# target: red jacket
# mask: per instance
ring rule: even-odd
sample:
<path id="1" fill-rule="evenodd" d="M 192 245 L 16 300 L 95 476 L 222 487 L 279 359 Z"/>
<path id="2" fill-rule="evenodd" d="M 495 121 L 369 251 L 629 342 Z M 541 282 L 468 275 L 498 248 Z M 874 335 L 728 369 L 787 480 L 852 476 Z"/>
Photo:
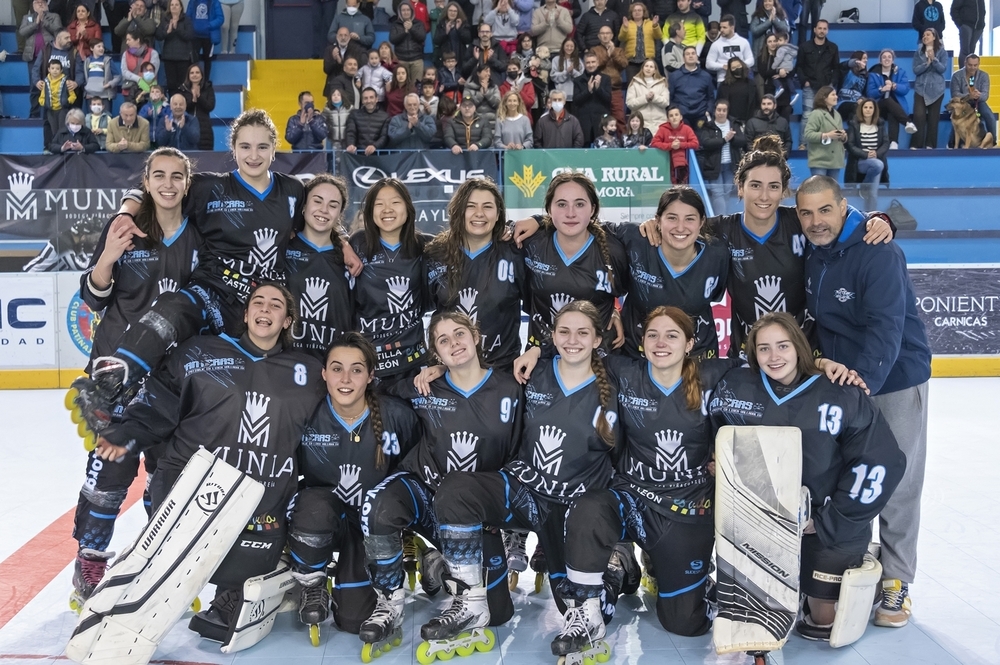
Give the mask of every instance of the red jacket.
<path id="1" fill-rule="evenodd" d="M 535 102 L 535 95 L 534 86 L 530 80 L 525 80 L 520 91 L 520 96 L 528 112 L 527 116 L 530 124 L 532 124 L 531 110 Z M 503 105 L 503 100 L 512 87 L 509 79 L 505 79 L 499 87 L 501 102 Z"/>
<path id="2" fill-rule="evenodd" d="M 688 166 L 687 149 L 699 149 L 699 142 L 693 130 L 682 121 L 676 129 L 668 122 L 661 124 L 656 133 L 650 147 L 671 151 L 671 167 Z M 675 138 L 680 140 L 680 148 L 675 150 L 671 148 Z"/>
<path id="3" fill-rule="evenodd" d="M 431 29 L 431 26 L 427 7 L 424 3 L 416 0 L 411 0 L 411 4 L 414 12 L 414 19 L 423 23 L 428 33 Z"/>
<path id="4" fill-rule="evenodd" d="M 102 30 L 100 25 L 91 18 L 84 24 L 85 32 L 84 36 L 78 40 L 77 33 L 80 25 L 78 19 L 71 22 L 67 30 L 70 34 L 73 43 L 82 59 L 89 58 L 92 52 L 89 43 L 91 39 L 101 39 L 102 35 Z"/>

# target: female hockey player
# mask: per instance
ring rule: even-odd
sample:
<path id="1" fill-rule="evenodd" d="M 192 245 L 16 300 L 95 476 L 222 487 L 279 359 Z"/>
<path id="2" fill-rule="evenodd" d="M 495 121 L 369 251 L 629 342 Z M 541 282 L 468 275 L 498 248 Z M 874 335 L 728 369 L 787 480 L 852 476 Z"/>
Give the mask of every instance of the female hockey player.
<path id="1" fill-rule="evenodd" d="M 565 576 L 563 561 L 564 516 L 569 503 L 593 488 L 606 487 L 612 474 L 618 412 L 615 386 L 610 382 L 598 353 L 605 324 L 597 308 L 587 300 L 569 302 L 553 318 L 552 340 L 559 355 L 535 368 L 525 390 L 523 441 L 518 457 L 499 471 L 447 475 L 433 500 L 437 512 L 442 550 L 449 572 L 448 583 L 454 597 L 449 608 L 421 628 L 424 641 L 416 655 L 421 663 L 431 662 L 437 653 L 463 652 L 485 627 L 508 618 L 492 616 L 486 602 L 487 588 L 493 586 L 489 578 L 484 579 L 481 565 L 491 557 L 485 548 L 484 527 L 502 527 L 536 531 L 546 554 L 553 594 L 561 611 L 564 602 L 575 605 L 578 599 L 562 596 L 557 582 Z M 510 595 L 504 584 L 488 590 Z"/>
<path id="2" fill-rule="evenodd" d="M 802 483 L 811 492 L 811 519 L 805 526 L 801 546 L 800 590 L 806 597 L 802 618 L 795 629 L 809 639 L 829 639 L 843 571 L 861 564 L 872 535 L 871 522 L 885 504 L 901 479 L 906 460 L 885 420 L 861 388 L 823 380 L 814 364 L 808 340 L 790 313 L 774 312 L 762 316 L 751 328 L 747 337 L 747 354 L 750 367 L 732 370 L 719 382 L 708 405 L 713 425 L 788 426 L 800 428 L 802 437 Z"/>
<path id="3" fill-rule="evenodd" d="M 409 381 L 395 382 L 389 391 L 410 401 L 424 427 L 420 444 L 400 463 L 400 473 L 393 474 L 366 495 L 361 518 L 368 564 L 377 598 L 375 610 L 361 627 L 360 635 L 370 653 L 400 636 L 403 617 L 403 571 L 401 530 L 410 529 L 437 543 L 437 518 L 432 498 L 443 479 L 480 472 L 495 472 L 516 455 L 521 434 L 522 390 L 511 375 L 485 367 L 478 328 L 466 314 L 446 310 L 433 315 L 428 332 L 434 352 L 448 372 L 430 383 L 429 395 L 419 395 Z M 502 538 L 497 531 L 484 537 L 488 565 L 485 570 L 477 568 L 477 576 L 485 576 L 492 582 L 506 579 Z M 513 615 L 513 607 L 505 584 L 496 584 L 488 598 L 484 587 L 480 598 L 485 606 L 488 601 L 496 623 L 503 623 Z M 423 559 L 422 582 L 426 591 L 433 592 L 440 587 L 440 571 L 443 567 L 438 550 L 429 550 Z M 461 648 L 489 650 L 495 641 L 487 639 L 481 634 L 466 639 Z"/>
<path id="4" fill-rule="evenodd" d="M 290 349 L 290 332 L 295 316 L 294 299 L 284 286 L 263 283 L 250 291 L 244 315 L 246 331 L 239 339 L 227 335 L 195 337 L 180 345 L 144 384 L 144 398 L 133 401 L 125 411 L 121 423 L 109 426 L 98 441 L 98 455 L 107 462 L 164 443 L 149 489 L 153 511 L 157 509 L 195 451 L 202 447 L 266 487 L 254 516 L 211 580 L 218 587 L 211 608 L 194 616 L 189 627 L 208 639 L 224 642 L 241 600 L 244 580 L 275 570 L 285 543 L 287 505 L 299 482 L 296 455 L 305 425 L 324 392 L 320 364 L 312 356 Z"/>
<path id="5" fill-rule="evenodd" d="M 328 351 L 322 373 L 328 393 L 317 406 L 306 427 L 298 454 L 302 485 L 290 504 L 289 545 L 292 561 L 292 574 L 301 586 L 299 621 L 310 626 L 310 637 L 315 647 L 319 641 L 319 625 L 327 620 L 331 607 L 326 568 L 334 551 L 339 551 L 333 595 L 334 619 L 340 629 L 357 634 L 363 621 L 370 616 L 375 606 L 375 594 L 369 581 L 360 524 L 360 509 L 364 495 L 395 470 L 398 462 L 419 442 L 420 423 L 409 404 L 374 390 L 375 348 L 358 332 L 349 332 L 338 337 Z M 379 654 L 369 644 L 362 656 L 366 661 Z"/>
<path id="6" fill-rule="evenodd" d="M 91 360 L 111 353 L 125 329 L 136 323 L 152 302 L 164 292 L 171 292 L 187 282 L 197 262 L 200 237 L 183 213 L 182 201 L 191 183 L 191 162 L 184 154 L 172 148 L 160 148 L 147 157 L 142 178 L 143 194 L 134 222 L 145 237 L 133 237 L 128 220 L 120 218 L 107 224 L 80 283 L 80 294 L 93 312 L 104 312 L 94 334 Z M 115 553 L 107 552 L 119 510 L 138 471 L 139 456 L 132 456 L 118 464 L 106 464 L 93 452 L 89 452 L 86 477 L 79 496 L 73 535 L 79 544 L 73 581 L 74 589 L 70 602 L 73 610 L 79 610 L 103 577 L 107 562 Z M 155 470 L 155 452 L 149 449 L 144 458 L 147 474 Z"/>
<path id="7" fill-rule="evenodd" d="M 305 185 L 303 210 L 304 228 L 291 239 L 285 254 L 288 273 L 287 285 L 300 305 L 297 320 L 292 332 L 292 347 L 310 352 L 322 360 L 330 344 L 344 332 L 355 329 L 353 298 L 354 279 L 344 265 L 344 256 L 341 240 L 341 221 L 347 201 L 347 184 L 343 179 L 329 174 L 317 174 Z"/>

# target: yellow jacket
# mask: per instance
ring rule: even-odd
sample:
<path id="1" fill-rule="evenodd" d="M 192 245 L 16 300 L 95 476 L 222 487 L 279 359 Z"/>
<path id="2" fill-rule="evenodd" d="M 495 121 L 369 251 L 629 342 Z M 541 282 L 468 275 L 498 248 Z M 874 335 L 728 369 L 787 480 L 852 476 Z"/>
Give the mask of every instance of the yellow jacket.
<path id="1" fill-rule="evenodd" d="M 655 42 L 662 40 L 662 33 L 659 25 L 655 26 L 652 21 L 647 19 L 642 22 L 644 41 L 644 54 L 636 54 L 637 36 L 638 25 L 630 19 L 627 24 L 623 22 L 618 36 L 621 47 L 630 62 L 638 55 L 641 55 L 643 59 L 656 58 Z"/>

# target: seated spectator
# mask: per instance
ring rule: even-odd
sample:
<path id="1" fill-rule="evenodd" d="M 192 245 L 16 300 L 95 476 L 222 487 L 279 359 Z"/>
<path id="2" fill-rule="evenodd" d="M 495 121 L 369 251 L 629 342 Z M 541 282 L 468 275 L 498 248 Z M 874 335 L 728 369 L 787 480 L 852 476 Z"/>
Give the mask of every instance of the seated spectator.
<path id="1" fill-rule="evenodd" d="M 491 67 L 482 64 L 475 75 L 476 80 L 467 80 L 463 95 L 463 100 L 467 97 L 471 98 L 477 109 L 477 114 L 484 118 L 495 118 L 500 104 L 500 95 L 499 88 L 493 83 Z"/>
<path id="2" fill-rule="evenodd" d="M 410 78 L 409 71 L 404 65 L 400 64 L 393 71 L 393 77 L 386 89 L 385 99 L 386 105 L 386 111 L 391 118 L 403 112 L 403 101 L 405 96 L 417 92 L 413 82 Z"/>
<path id="3" fill-rule="evenodd" d="M 601 121 L 601 133 L 594 141 L 592 147 L 596 149 L 619 148 L 623 147 L 621 138 L 618 132 L 617 121 L 612 115 L 606 115 Z"/>
<path id="4" fill-rule="evenodd" d="M 628 63 L 626 70 L 629 81 L 636 76 L 647 59 L 655 58 L 656 52 L 656 43 L 660 42 L 662 38 L 659 17 L 651 18 L 647 6 L 640 2 L 633 2 L 629 5 L 628 16 L 623 18 L 618 34 L 618 41 Z"/>
<path id="5" fill-rule="evenodd" d="M 359 80 L 362 91 L 366 88 L 371 88 L 376 91 L 379 104 L 385 106 L 386 86 L 393 79 L 393 74 L 383 66 L 377 50 L 371 50 L 368 54 L 368 60 L 366 64 L 360 67 L 357 76 Z"/>
<path id="6" fill-rule="evenodd" d="M 517 91 L 510 91 L 503 98 L 503 102 L 498 111 L 494 132 L 493 148 L 513 150 L 528 149 L 533 148 L 533 139 L 532 128 L 523 99 Z"/>
<path id="7" fill-rule="evenodd" d="M 160 58 L 165 70 L 167 90 L 171 93 L 178 92 L 187 76 L 188 69 L 192 62 L 192 55 L 194 44 L 194 25 L 191 17 L 185 13 L 181 0 L 169 0 L 167 11 L 163 13 L 156 31 L 156 40 L 162 43 Z"/>
<path id="8" fill-rule="evenodd" d="M 379 149 L 386 147 L 388 140 L 388 129 L 389 119 L 387 114 L 378 107 L 377 92 L 372 88 L 365 88 L 361 94 L 362 106 L 350 112 L 345 135 L 346 151 L 353 154 L 360 149 L 365 155 L 370 155 Z"/>
<path id="9" fill-rule="evenodd" d="M 700 55 L 706 41 L 706 30 L 705 19 L 691 8 L 692 0 L 677 0 L 676 5 L 677 11 L 667 18 L 666 24 L 683 23 L 685 36 L 683 42 L 684 47 L 691 46 L 696 47 L 696 55 Z"/>
<path id="10" fill-rule="evenodd" d="M 585 73 L 574 80 L 574 107 L 583 133 L 584 145 L 590 145 L 598 135 L 601 121 L 604 116 L 611 114 L 611 88 L 610 79 L 598 71 L 598 58 L 594 53 L 588 51 L 584 56 Z"/>
<path id="11" fill-rule="evenodd" d="M 766 93 L 760 102 L 760 109 L 745 124 L 745 133 L 748 146 L 752 144 L 757 137 L 769 134 L 777 135 L 781 140 L 783 147 L 783 154 L 787 158 L 791 148 L 791 133 L 788 121 L 777 113 L 774 96 Z"/>
<path id="12" fill-rule="evenodd" d="M 746 39 L 735 32 L 735 18 L 731 15 L 725 15 L 720 22 L 720 37 L 710 46 L 706 62 L 706 69 L 711 72 L 715 72 L 717 83 L 721 84 L 725 81 L 729 64 L 734 56 L 743 62 L 745 78 L 749 81 L 749 68 L 755 64 L 754 55 L 749 43 Z"/>
<path id="13" fill-rule="evenodd" d="M 844 129 L 843 121 L 836 109 L 837 101 L 836 91 L 830 86 L 824 86 L 817 91 L 814 100 L 814 109 L 809 115 L 802 134 L 807 146 L 808 165 L 812 175 L 824 175 L 838 180 L 844 166 L 845 156 L 845 144 L 847 140 L 847 133 Z"/>
<path id="14" fill-rule="evenodd" d="M 51 149 L 53 137 L 62 130 L 69 110 L 76 99 L 76 90 L 69 87 L 67 78 L 63 71 L 63 64 L 58 58 L 52 58 L 48 65 L 48 74 L 43 80 L 39 81 L 40 91 L 38 103 L 42 110 L 44 122 L 43 129 L 43 136 L 46 146 L 53 152 L 62 152 Z"/>
<path id="15" fill-rule="evenodd" d="M 622 72 L 627 67 L 627 59 L 623 50 L 615 45 L 610 27 L 602 26 L 598 33 L 600 42 L 599 46 L 591 50 L 598 58 L 599 63 L 598 68 L 600 73 L 610 79 L 612 96 L 611 103 L 611 112 L 620 123 L 624 125 L 625 113 Z"/>
<path id="16" fill-rule="evenodd" d="M 194 116 L 186 111 L 186 101 L 182 94 L 175 94 L 170 97 L 170 112 L 161 119 L 156 130 L 156 140 L 158 147 L 173 147 L 183 151 L 197 150 L 200 137 L 200 129 L 198 121 Z"/>
<path id="17" fill-rule="evenodd" d="M 74 11 L 75 19 L 68 25 L 67 29 L 70 34 L 73 44 L 81 58 L 85 59 L 89 57 L 91 53 L 90 41 L 94 39 L 100 40 L 102 36 L 101 26 L 92 16 L 89 8 L 82 4 L 76 7 Z"/>
<path id="18" fill-rule="evenodd" d="M 670 96 L 668 82 L 659 72 L 653 59 L 647 59 L 636 77 L 632 79 L 629 85 L 626 97 L 626 104 L 632 113 L 641 112 L 641 117 L 651 125 L 657 127 L 666 121 L 666 109 L 670 104 Z"/>
<path id="19" fill-rule="evenodd" d="M 512 56 L 508 62 L 507 71 L 507 77 L 498 87 L 500 97 L 504 98 L 509 91 L 517 92 L 521 97 L 524 103 L 526 109 L 532 109 L 536 104 L 536 99 L 535 88 L 529 76 L 521 70 L 517 56 Z M 495 117 L 494 113 L 491 123 Z"/>
<path id="20" fill-rule="evenodd" d="M 85 115 L 85 124 L 97 139 L 100 150 L 106 150 L 106 142 L 108 125 L 111 119 L 109 114 L 106 112 L 103 100 L 97 97 L 93 97 L 88 99 L 89 112 Z"/>
<path id="21" fill-rule="evenodd" d="M 94 153 L 100 148 L 96 138 L 86 125 L 84 112 L 77 108 L 71 108 L 65 116 L 65 125 L 54 137 L 48 147 L 49 152 L 53 154 L 74 153 Z"/>
<path id="22" fill-rule="evenodd" d="M 129 7 L 128 14 L 114 27 L 114 32 L 120 39 L 125 40 L 127 33 L 133 33 L 137 38 L 138 42 L 144 45 L 150 45 L 155 35 L 157 24 L 147 11 L 147 4 L 145 0 L 133 0 Z M 123 56 L 129 49 L 136 48 L 122 41 L 122 52 Z"/>
<path id="23" fill-rule="evenodd" d="M 166 101 L 166 97 L 162 87 L 158 85 L 155 85 L 150 88 L 149 97 L 146 103 L 139 107 L 139 116 L 146 120 L 150 128 L 150 138 L 152 147 L 156 147 L 156 132 L 157 128 L 170 111 L 169 103 Z"/>
<path id="24" fill-rule="evenodd" d="M 842 117 L 854 117 L 858 101 L 867 95 L 868 77 L 867 54 L 862 51 L 856 51 L 851 54 L 838 94 L 840 102 L 838 109 Z"/>
<path id="25" fill-rule="evenodd" d="M 493 141 L 493 131 L 491 123 L 478 116 L 475 104 L 469 99 L 464 99 L 459 108 L 459 115 L 443 128 L 444 136 L 444 146 L 454 154 L 460 154 L 464 151 L 476 151 L 490 148 Z"/>
<path id="26" fill-rule="evenodd" d="M 85 68 L 74 47 L 69 32 L 61 29 L 56 35 L 53 42 L 42 47 L 36 54 L 36 58 L 31 69 L 30 80 L 35 89 L 41 92 L 43 88 L 43 81 L 48 74 L 51 60 L 58 60 L 62 67 L 61 73 L 65 77 L 67 90 L 73 92 L 84 88 L 86 83 L 86 75 Z M 39 98 L 36 94 L 33 98 L 33 107 L 37 109 L 39 104 Z M 63 126 L 61 121 L 53 133 Z"/>
<path id="27" fill-rule="evenodd" d="M 435 88 L 435 80 L 424 79 L 421 84 L 420 107 L 423 114 L 436 118 L 437 114 L 437 108 L 439 104 L 439 98 L 434 94 Z"/>
<path id="28" fill-rule="evenodd" d="M 389 41 L 384 41 L 379 44 L 377 49 L 382 67 L 391 72 L 394 72 L 399 63 L 393 46 Z"/>
<path id="29" fill-rule="evenodd" d="M 727 65 L 726 79 L 718 87 L 718 98 L 728 100 L 728 116 L 744 124 L 759 107 L 756 84 L 748 79 L 748 69 L 745 63 L 737 57 L 732 57 Z"/>
<path id="30" fill-rule="evenodd" d="M 651 143 L 651 147 L 669 151 L 671 159 L 671 184 L 687 184 L 689 180 L 689 164 L 687 154 L 688 149 L 696 150 L 699 146 L 698 139 L 691 127 L 685 124 L 680 109 L 675 106 L 670 106 L 667 114 L 668 120 L 659 127 Z"/>
<path id="31" fill-rule="evenodd" d="M 764 52 L 767 37 L 778 32 L 791 33 L 792 26 L 779 0 L 762 0 L 757 6 L 750 19 L 750 25 L 749 29 L 752 36 L 755 58 L 759 59 Z"/>
<path id="32" fill-rule="evenodd" d="M 148 97 L 151 87 L 156 84 L 156 80 L 157 74 L 155 65 L 151 62 L 145 62 L 140 67 L 140 77 L 138 83 L 138 92 L 135 99 L 136 103 L 143 103 Z"/>
<path id="33" fill-rule="evenodd" d="M 685 35 L 683 23 L 678 22 L 670 24 L 668 30 L 668 39 L 663 44 L 661 55 L 661 61 L 663 66 L 663 70 L 668 74 L 678 69 L 683 66 L 684 62 L 683 54 L 684 48 L 683 42 Z"/>
<path id="34" fill-rule="evenodd" d="M 436 50 L 442 54 L 439 64 L 445 64 L 445 54 L 450 53 L 455 55 L 457 63 L 464 65 L 467 59 L 466 55 L 472 44 L 474 36 L 473 29 L 461 7 L 457 2 L 449 2 L 433 33 L 433 42 Z M 487 24 L 487 29 L 492 33 L 492 29 Z"/>
<path id="35" fill-rule="evenodd" d="M 111 120 L 109 124 L 106 144 L 108 152 L 117 153 L 133 153 L 144 152 L 150 149 L 150 135 L 149 124 L 147 120 L 138 116 L 138 112 L 135 104 L 131 102 L 123 102 L 119 109 L 119 115 Z"/>
<path id="36" fill-rule="evenodd" d="M 697 50 L 692 46 L 686 46 L 684 52 L 684 66 L 669 75 L 669 94 L 672 104 L 679 108 L 685 121 L 692 126 L 696 126 L 699 121 L 706 119 L 709 105 L 715 94 L 715 84 L 711 75 L 699 66 Z"/>
<path id="37" fill-rule="evenodd" d="M 889 140 L 886 124 L 879 116 L 878 107 L 873 100 L 865 98 L 858 103 L 855 116 L 848 123 L 846 147 L 847 151 L 847 162 L 844 181 L 848 183 L 861 182 L 860 191 L 865 204 L 865 209 L 870 211 L 878 209 L 878 189 L 880 182 L 888 183 L 887 155 L 889 148 Z"/>
<path id="38" fill-rule="evenodd" d="M 423 57 L 427 31 L 424 23 L 415 18 L 413 6 L 408 0 L 399 3 L 397 14 L 390 22 L 390 41 L 394 47 L 400 64 L 407 69 L 409 81 L 414 82 L 422 80 L 424 72 L 424 61 Z"/>
<path id="39" fill-rule="evenodd" d="M 345 0 L 345 9 L 336 15 L 328 30 L 327 39 L 328 43 L 333 43 L 340 28 L 345 26 L 348 30 L 350 38 L 358 47 L 367 51 L 371 49 L 374 43 L 375 36 L 374 29 L 371 19 L 359 11 L 359 0 Z"/>
<path id="40" fill-rule="evenodd" d="M 572 111 L 573 89 L 573 82 L 575 78 L 583 74 L 584 68 L 576 42 L 571 38 L 566 38 L 558 54 L 553 57 L 551 63 L 550 78 L 553 88 L 562 91 L 566 96 L 568 106 Z M 598 0 L 605 3 L 607 0 Z"/>
<path id="41" fill-rule="evenodd" d="M 543 5 L 533 10 L 530 34 L 535 38 L 536 47 L 544 46 L 552 52 L 558 51 L 564 39 L 572 33 L 574 28 L 573 21 L 570 11 L 558 4 L 556 0 L 544 0 Z"/>
<path id="42" fill-rule="evenodd" d="M 91 47 L 91 54 L 84 63 L 84 69 L 86 74 L 85 93 L 88 97 L 98 97 L 105 101 L 105 107 L 109 109 L 117 91 L 117 87 L 120 81 L 120 76 L 114 73 L 111 56 L 106 55 L 104 41 L 92 40 Z"/>
<path id="43" fill-rule="evenodd" d="M 367 56 L 366 52 L 351 39 L 349 29 L 342 25 L 336 33 L 335 41 L 327 47 L 323 55 L 324 63 L 324 72 L 328 78 L 324 91 L 324 96 L 328 96 L 332 88 L 333 82 L 344 70 L 344 64 L 347 58 L 354 56 L 356 63 L 363 62 Z"/>
<path id="44" fill-rule="evenodd" d="M 950 65 L 950 58 L 945 52 L 938 33 L 932 26 L 924 31 L 920 47 L 914 57 L 913 66 L 916 77 L 914 83 L 914 123 L 918 131 L 911 137 L 910 149 L 927 148 L 933 149 L 937 148 L 938 130 L 941 106 L 945 89 L 945 75 Z"/>
<path id="45" fill-rule="evenodd" d="M 467 57 L 462 69 L 463 77 L 469 82 L 484 65 L 490 69 L 494 85 L 499 85 L 502 81 L 506 71 L 508 56 L 496 39 L 492 37 L 492 29 L 487 25 L 480 25 L 478 29 L 479 39 L 475 41 L 471 47 L 471 58 Z"/>
<path id="46" fill-rule="evenodd" d="M 206 79 L 199 64 L 193 63 L 188 66 L 185 80 L 177 91 L 185 97 L 188 112 L 195 116 L 198 121 L 200 129 L 199 150 L 214 150 L 214 133 L 212 129 L 211 114 L 214 110 L 216 103 L 215 92 L 212 83 Z"/>
<path id="47" fill-rule="evenodd" d="M 396 149 L 423 150 L 429 149 L 436 131 L 435 123 L 433 118 L 420 113 L 420 105 L 418 96 L 412 92 L 404 97 L 404 111 L 390 119 L 388 127 L 389 147 Z"/>
<path id="48" fill-rule="evenodd" d="M 187 13 L 192 19 L 194 33 L 193 44 L 193 58 L 195 62 L 201 61 L 206 79 L 210 79 L 211 73 L 211 65 L 214 46 L 221 43 L 221 28 L 225 20 L 220 1 L 216 0 L 188 0 Z"/>
<path id="49" fill-rule="evenodd" d="M 996 117 L 987 103 L 990 92 L 990 79 L 989 74 L 980 70 L 980 57 L 973 53 L 966 56 L 964 69 L 954 72 L 951 78 L 951 95 L 953 99 L 969 95 L 969 104 L 976 109 L 985 125 L 987 131 L 992 133 L 995 141 L 997 132 Z"/>
<path id="50" fill-rule="evenodd" d="M 622 17 L 612 9 L 608 8 L 608 0 L 594 0 L 592 8 L 581 15 L 576 27 L 575 38 L 581 51 L 596 47 L 600 42 L 598 34 L 601 27 L 607 26 L 612 30 L 612 34 L 617 35 L 621 27 Z M 616 7 L 621 5 L 616 2 Z"/>
<path id="51" fill-rule="evenodd" d="M 637 111 L 628 116 L 626 127 L 626 131 L 622 139 L 623 147 L 629 149 L 634 148 L 643 151 L 651 145 L 653 136 L 649 129 L 645 127 L 643 115 Z"/>
<path id="52" fill-rule="evenodd" d="M 565 94 L 557 90 L 551 92 L 549 96 L 549 110 L 541 116 L 535 124 L 533 148 L 551 149 L 560 148 L 582 148 L 585 144 L 582 130 L 578 119 L 565 110 Z"/>
<path id="53" fill-rule="evenodd" d="M 449 98 L 445 97 L 440 99 L 438 106 L 437 116 L 435 120 L 436 128 L 435 136 L 432 142 L 432 149 L 440 149 L 444 147 L 444 129 L 449 123 L 453 121 L 458 112 L 457 104 Z"/>
<path id="54" fill-rule="evenodd" d="M 512 53 L 517 45 L 519 15 L 511 6 L 510 0 L 498 0 L 496 7 L 484 16 L 483 22 L 491 27 L 493 35 L 508 54 Z"/>
<path id="55" fill-rule="evenodd" d="M 286 124 L 285 141 L 291 145 L 293 151 L 321 150 L 327 134 L 327 126 L 322 114 L 315 109 L 313 96 L 308 91 L 303 91 L 298 95 L 299 112 L 289 117 Z"/>
<path id="56" fill-rule="evenodd" d="M 346 129 L 351 108 L 344 103 L 342 91 L 334 88 L 330 93 L 328 101 L 322 113 L 323 118 L 326 126 L 328 145 L 331 149 L 340 150 L 345 147 Z"/>
<path id="57" fill-rule="evenodd" d="M 126 50 L 121 59 L 122 89 L 122 94 L 127 101 L 136 101 L 141 90 L 140 83 L 143 79 L 143 66 L 149 62 L 153 68 L 153 76 L 145 81 L 147 88 L 156 81 L 160 61 L 159 55 L 155 50 L 144 43 L 142 36 L 138 31 L 133 30 L 126 34 L 124 43 Z"/>
<path id="58" fill-rule="evenodd" d="M 39 67 L 40 72 L 36 74 L 36 63 L 40 63 L 39 57 L 44 49 L 55 41 L 57 35 L 62 29 L 62 22 L 57 12 L 50 12 L 47 0 L 33 0 L 32 11 L 25 14 L 21 21 L 17 34 L 18 40 L 24 43 L 21 56 L 23 61 L 30 64 L 31 70 L 31 84 L 34 85 L 44 77 L 47 71 L 47 58 L 44 65 Z M 33 111 L 32 116 L 36 116 L 37 100 L 33 100 L 31 106 Z"/>
<path id="59" fill-rule="evenodd" d="M 869 71 L 866 97 L 877 99 L 881 116 L 887 119 L 890 142 L 890 149 L 897 149 L 900 124 L 905 125 L 905 133 L 912 134 L 916 132 L 916 127 L 909 119 L 909 105 L 906 98 L 910 89 L 909 81 L 905 72 L 894 63 L 894 52 L 890 49 L 884 49 L 880 52 L 879 61 Z"/>
<path id="60" fill-rule="evenodd" d="M 352 109 L 360 108 L 361 104 L 361 93 L 362 89 L 359 75 L 359 61 L 354 56 L 350 55 L 344 59 L 343 70 L 341 73 L 335 76 L 330 84 L 331 91 L 336 89 L 341 91 L 345 105 Z"/>
<path id="61" fill-rule="evenodd" d="M 729 198 L 733 192 L 735 168 L 739 163 L 747 144 L 742 122 L 738 120 L 730 118 L 728 112 L 729 105 L 727 100 L 721 97 L 716 101 L 713 119 L 705 122 L 695 131 L 700 145 L 696 155 L 703 178 L 708 188 L 714 214 L 719 215 L 727 214 L 729 206 Z"/>

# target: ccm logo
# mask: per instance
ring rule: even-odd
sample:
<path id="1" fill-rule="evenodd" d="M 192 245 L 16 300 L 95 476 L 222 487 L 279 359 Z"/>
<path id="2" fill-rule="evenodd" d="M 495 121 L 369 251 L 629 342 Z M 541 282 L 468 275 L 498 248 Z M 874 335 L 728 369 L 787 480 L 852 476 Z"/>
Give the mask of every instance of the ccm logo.
<path id="1" fill-rule="evenodd" d="M 273 543 L 266 542 L 262 542 L 246 540 L 242 540 L 239 547 L 243 547 L 252 549 L 267 550 L 271 548 Z"/>

